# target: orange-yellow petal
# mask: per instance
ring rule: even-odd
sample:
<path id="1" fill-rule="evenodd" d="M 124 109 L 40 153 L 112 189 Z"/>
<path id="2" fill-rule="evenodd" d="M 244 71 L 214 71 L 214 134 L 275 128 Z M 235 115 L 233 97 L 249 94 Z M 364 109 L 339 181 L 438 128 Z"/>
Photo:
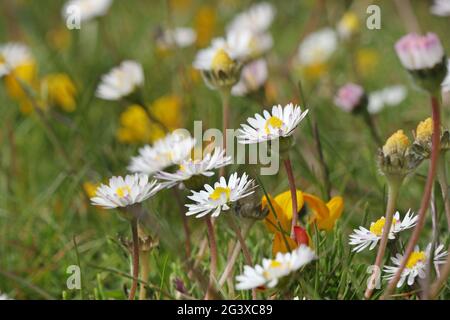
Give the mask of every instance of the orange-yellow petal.
<path id="1" fill-rule="evenodd" d="M 272 249 L 272 253 L 274 257 L 275 257 L 278 252 L 285 253 L 289 252 L 296 248 L 297 248 L 297 243 L 287 235 L 283 236 L 280 232 L 276 232 L 274 236 Z M 289 248 L 287 246 L 288 244 Z"/>
<path id="2" fill-rule="evenodd" d="M 278 195 L 274 198 L 270 197 L 271 203 L 274 208 L 276 216 L 273 213 L 265 197 L 263 197 L 262 202 L 262 208 L 269 208 L 269 213 L 265 220 L 266 225 L 271 233 L 278 232 L 277 228 L 273 225 L 278 226 L 278 220 L 282 227 L 286 232 L 290 232 L 292 217 L 293 217 L 292 210 L 292 200 L 290 191 L 286 191 Z M 299 190 L 297 190 L 297 209 L 300 210 L 303 206 L 304 202 L 303 197 L 303 193 Z"/>

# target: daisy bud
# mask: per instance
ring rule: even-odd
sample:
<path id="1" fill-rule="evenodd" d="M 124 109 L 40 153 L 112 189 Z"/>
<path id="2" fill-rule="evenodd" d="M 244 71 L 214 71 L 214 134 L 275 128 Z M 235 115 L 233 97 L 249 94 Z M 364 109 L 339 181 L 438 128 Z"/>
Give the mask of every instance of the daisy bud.
<path id="1" fill-rule="evenodd" d="M 214 39 L 211 47 L 206 49 L 200 50 L 197 55 L 193 64 L 196 69 L 200 70 L 207 86 L 212 89 L 219 89 L 224 88 L 229 89 L 238 82 L 241 73 L 242 65 L 237 59 L 237 53 L 231 51 L 224 38 Z"/>
<path id="2" fill-rule="evenodd" d="M 410 153 L 410 142 L 408 137 L 404 134 L 403 130 L 399 130 L 392 135 L 392 136 L 388 138 L 384 146 L 380 149 L 378 163 L 380 169 L 383 174 L 390 178 L 393 177 L 399 177 L 402 179 L 415 168 L 421 162 Z"/>
<path id="3" fill-rule="evenodd" d="M 411 33 L 401 38 L 395 45 L 396 52 L 402 64 L 412 75 L 418 84 L 424 89 L 432 92 L 440 90 L 440 86 L 446 75 L 447 71 L 446 60 L 444 50 L 440 41 L 436 34 L 432 33 L 428 33 L 423 36 L 413 33 Z"/>
<path id="4" fill-rule="evenodd" d="M 348 83 L 339 89 L 334 99 L 334 103 L 340 108 L 344 111 L 349 112 L 356 112 L 362 108 L 366 108 L 368 100 L 363 88 L 356 84 L 352 83 Z"/>
<path id="5" fill-rule="evenodd" d="M 417 156 L 425 159 L 430 157 L 431 151 L 432 140 L 433 128 L 432 118 L 428 118 L 425 120 L 420 122 L 417 127 L 415 135 L 415 139 L 412 146 L 412 150 Z M 441 128 L 441 132 L 440 133 L 441 137 L 441 141 L 440 146 L 442 151 L 447 151 L 450 147 L 450 133 L 448 129 Z"/>

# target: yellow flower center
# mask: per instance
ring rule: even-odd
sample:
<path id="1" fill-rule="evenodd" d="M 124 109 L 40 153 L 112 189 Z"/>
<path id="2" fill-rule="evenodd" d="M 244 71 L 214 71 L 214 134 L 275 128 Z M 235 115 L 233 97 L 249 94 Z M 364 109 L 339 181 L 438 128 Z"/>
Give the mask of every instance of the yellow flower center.
<path id="1" fill-rule="evenodd" d="M 219 49 L 216 53 L 212 61 L 212 62 L 211 66 L 214 71 L 221 71 L 219 70 L 225 71 L 229 70 L 234 64 L 234 62 L 229 56 L 224 49 Z"/>
<path id="2" fill-rule="evenodd" d="M 426 120 L 420 122 L 416 130 L 416 139 L 419 141 L 426 141 L 430 140 L 433 132 L 433 125 L 432 120 L 431 118 L 427 118 Z"/>
<path id="3" fill-rule="evenodd" d="M 386 155 L 384 156 L 391 155 L 396 153 L 400 154 L 404 154 L 406 150 L 410 144 L 408 137 L 404 134 L 403 130 L 399 130 L 396 132 L 388 138 L 384 146 L 383 147 L 383 153 Z"/>
<path id="4" fill-rule="evenodd" d="M 406 267 L 410 269 L 411 268 L 412 268 L 419 262 L 425 261 L 426 257 L 426 255 L 424 251 L 414 251 L 410 256 L 407 262 Z"/>
<path id="5" fill-rule="evenodd" d="M 270 264 L 270 267 L 273 268 L 278 268 L 282 266 L 282 265 L 279 261 L 273 260 L 272 260 Z"/>
<path id="6" fill-rule="evenodd" d="M 131 192 L 131 190 L 129 186 L 122 186 L 124 187 L 120 187 L 116 189 L 116 194 L 121 198 L 125 197 L 127 195 Z"/>
<path id="7" fill-rule="evenodd" d="M 383 217 L 379 219 L 376 222 L 371 224 L 370 228 L 370 232 L 378 236 L 381 236 L 382 234 L 385 223 L 385 218 Z M 395 218 L 394 218 L 392 222 L 392 225 L 395 225 L 397 222 Z"/>
<path id="8" fill-rule="evenodd" d="M 359 28 L 359 20 L 357 15 L 352 12 L 347 12 L 342 18 L 341 22 L 344 27 L 351 32 L 356 32 Z"/>
<path id="9" fill-rule="evenodd" d="M 220 199 L 222 195 L 225 195 L 228 202 L 230 198 L 230 192 L 231 192 L 230 188 L 226 187 L 216 187 L 210 197 L 212 200 L 216 200 Z"/>
<path id="10" fill-rule="evenodd" d="M 4 57 L 2 56 L 4 55 L 0 55 L 0 64 L 4 64 L 6 61 Z"/>
<path id="11" fill-rule="evenodd" d="M 284 124 L 282 120 L 277 117 L 273 116 L 266 121 L 265 128 L 266 133 L 269 134 L 270 132 L 269 126 L 270 127 L 277 129 L 281 128 L 283 125 Z"/>

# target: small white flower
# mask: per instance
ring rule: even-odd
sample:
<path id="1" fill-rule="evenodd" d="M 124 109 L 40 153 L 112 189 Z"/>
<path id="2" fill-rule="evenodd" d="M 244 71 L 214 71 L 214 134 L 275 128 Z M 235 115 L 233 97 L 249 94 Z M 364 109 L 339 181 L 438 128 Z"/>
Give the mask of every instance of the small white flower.
<path id="1" fill-rule="evenodd" d="M 213 170 L 223 167 L 231 163 L 231 156 L 226 156 L 225 151 L 219 147 L 216 147 L 212 153 L 206 154 L 202 160 L 191 159 L 180 161 L 179 168 L 176 172 L 172 173 L 161 171 L 156 174 L 155 178 L 163 181 L 162 185 L 167 188 L 171 188 L 177 184 L 189 179 L 194 176 L 201 175 L 209 177 L 215 174 Z"/>
<path id="2" fill-rule="evenodd" d="M 157 39 L 157 43 L 158 47 L 162 49 L 173 48 L 184 48 L 190 46 L 195 42 L 196 38 L 196 32 L 190 28 L 186 28 L 178 27 L 178 28 L 163 30 Z"/>
<path id="3" fill-rule="evenodd" d="M 434 33 L 429 32 L 424 36 L 412 33 L 406 35 L 396 42 L 395 47 L 396 52 L 403 66 L 408 70 L 412 71 L 430 69 L 442 62 L 445 54 L 444 49 L 438 36 Z"/>
<path id="4" fill-rule="evenodd" d="M 0 300 L 12 300 L 9 296 L 3 293 L 3 295 L 0 291 Z"/>
<path id="5" fill-rule="evenodd" d="M 447 70 L 447 75 L 442 84 L 442 91 L 445 92 L 450 92 L 450 59 L 448 59 Z"/>
<path id="6" fill-rule="evenodd" d="M 428 264 L 431 252 L 431 244 L 429 244 L 425 251 L 420 251 L 419 247 L 416 245 L 414 252 L 412 252 L 401 275 L 399 282 L 397 284 L 398 288 L 402 287 L 405 282 L 411 287 L 414 283 L 415 279 L 418 275 L 420 279 L 424 279 L 426 275 L 426 268 Z M 385 279 L 390 280 L 395 276 L 403 259 L 403 255 L 397 254 L 396 257 L 391 257 L 391 260 L 395 266 L 385 266 L 384 271 L 386 272 Z M 445 251 L 443 251 L 444 246 L 441 244 L 435 249 L 433 263 L 437 274 L 439 275 L 439 265 L 445 263 L 446 257 L 449 254 Z"/>
<path id="7" fill-rule="evenodd" d="M 407 90 L 405 86 L 401 85 L 396 85 L 392 86 L 386 87 L 380 90 L 376 91 L 370 93 L 368 99 L 368 109 L 369 113 L 374 114 L 378 113 L 386 107 L 393 107 L 398 105 L 406 98 L 407 94 Z"/>
<path id="8" fill-rule="evenodd" d="M 8 74 L 13 70 L 18 67 L 25 64 L 33 62 L 33 58 L 31 53 L 28 47 L 22 43 L 10 42 L 0 46 L 0 78 Z"/>
<path id="9" fill-rule="evenodd" d="M 444 17 L 446 16 L 450 16 L 450 0 L 434 0 L 434 2 L 430 9 L 430 12 L 435 15 Z"/>
<path id="10" fill-rule="evenodd" d="M 180 164 L 183 160 L 188 159 L 193 148 L 196 142 L 194 139 L 189 136 L 182 135 L 178 133 L 172 133 L 167 135 L 163 138 L 158 140 L 151 146 L 147 145 L 139 149 L 139 155 L 132 158 L 130 163 L 127 169 L 132 172 L 137 173 L 142 173 L 150 175 L 162 170 L 173 165 Z"/>
<path id="11" fill-rule="evenodd" d="M 298 59 L 300 64 L 304 66 L 308 66 L 312 65 L 321 64 L 327 62 L 332 55 L 337 49 L 338 41 L 336 33 L 333 29 L 329 28 L 325 28 L 310 34 L 305 38 L 299 46 L 298 53 Z"/>
<path id="12" fill-rule="evenodd" d="M 246 28 L 242 30 L 232 30 L 228 32 L 226 38 L 227 44 L 230 49 L 234 54 L 239 61 L 246 62 L 254 58 L 262 55 L 272 48 L 273 44 L 273 40 L 271 35 L 267 33 L 255 33 Z"/>
<path id="13" fill-rule="evenodd" d="M 66 20 L 72 12 L 69 8 L 77 8 L 80 13 L 80 21 L 88 21 L 94 18 L 105 15 L 109 9 L 112 3 L 112 0 L 71 0 L 67 1 L 63 8 L 62 15 Z"/>
<path id="14" fill-rule="evenodd" d="M 228 25 L 227 30 L 249 30 L 255 33 L 263 33 L 268 30 L 274 19 L 276 12 L 275 8 L 271 4 L 267 2 L 263 2 L 253 5 L 247 10 L 237 15 L 233 21 Z"/>
<path id="15" fill-rule="evenodd" d="M 187 197 L 196 203 L 192 204 L 186 204 L 185 206 L 189 209 L 186 216 L 195 215 L 198 219 L 212 212 L 212 217 L 217 217 L 222 212 L 230 209 L 230 204 L 253 193 L 254 191 L 254 187 L 253 180 L 249 180 L 247 175 L 245 173 L 239 178 L 236 172 L 229 177 L 228 183 L 224 177 L 220 177 L 219 182 L 216 182 L 213 187 L 207 184 L 204 185 L 204 190 L 197 192 L 192 190 L 192 195 Z"/>
<path id="16" fill-rule="evenodd" d="M 262 265 L 257 265 L 254 267 L 248 266 L 244 266 L 244 273 L 236 277 L 237 282 L 236 289 L 241 290 L 246 290 L 261 287 L 263 286 L 271 288 L 277 285 L 279 278 L 283 277 L 299 269 L 316 258 L 315 253 L 307 246 L 301 244 L 298 248 L 288 253 L 277 253 L 276 258 L 274 259 L 263 259 Z"/>
<path id="17" fill-rule="evenodd" d="M 147 175 L 133 174 L 135 175 L 127 175 L 126 178 L 113 176 L 109 181 L 108 185 L 101 184 L 96 191 L 96 196 L 91 199 L 92 204 L 96 206 L 100 206 L 107 209 L 111 209 L 119 207 L 126 207 L 134 204 L 143 202 L 158 192 L 162 188 L 155 180 L 150 183 Z"/>
<path id="18" fill-rule="evenodd" d="M 127 60 L 122 62 L 119 66 L 114 68 L 108 73 L 102 76 L 101 81 L 96 91 L 96 96 L 106 100 L 118 100 L 129 95 L 138 87 L 142 86 L 144 82 L 144 73 L 141 64 L 135 61 Z"/>
<path id="19" fill-rule="evenodd" d="M 350 240 L 349 245 L 355 246 L 352 251 L 360 252 L 368 247 L 370 251 L 375 247 L 382 236 L 383 230 L 385 223 L 385 219 L 386 218 L 382 217 L 376 221 L 371 223 L 369 230 L 361 226 L 357 229 L 354 229 L 354 231 L 350 236 Z M 407 229 L 411 228 L 415 226 L 417 222 L 418 216 L 413 214 L 415 213 L 410 210 L 409 209 L 402 221 L 400 218 L 400 213 L 397 211 L 394 216 L 388 238 L 391 240 L 395 239 L 395 235 L 400 232 Z"/>
<path id="20" fill-rule="evenodd" d="M 260 142 L 276 139 L 282 137 L 287 137 L 291 135 L 294 130 L 307 114 L 308 110 L 302 112 L 300 107 L 291 103 L 283 108 L 281 105 L 273 106 L 271 113 L 264 109 L 263 116 L 256 113 L 254 118 L 249 117 L 247 120 L 248 124 L 242 124 L 239 130 L 238 141 L 243 144 L 259 143 Z"/>
<path id="21" fill-rule="evenodd" d="M 194 68 L 203 71 L 210 71 L 215 69 L 217 64 L 223 61 L 219 61 L 218 62 L 219 58 L 227 59 L 227 58 L 231 60 L 231 62 L 235 61 L 238 57 L 238 54 L 231 49 L 224 38 L 216 38 L 212 40 L 210 47 L 198 51 L 198 52 L 193 63 Z"/>
<path id="22" fill-rule="evenodd" d="M 240 79 L 238 83 L 232 87 L 231 93 L 235 96 L 243 96 L 249 93 L 257 90 L 264 85 L 268 77 L 268 71 L 267 62 L 263 59 L 259 59 L 245 65 L 242 70 Z"/>

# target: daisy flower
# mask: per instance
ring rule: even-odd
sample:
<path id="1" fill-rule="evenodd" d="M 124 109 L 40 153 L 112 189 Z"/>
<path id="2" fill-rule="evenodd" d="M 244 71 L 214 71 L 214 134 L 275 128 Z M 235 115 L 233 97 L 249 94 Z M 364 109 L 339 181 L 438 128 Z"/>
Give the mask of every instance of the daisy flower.
<path id="1" fill-rule="evenodd" d="M 13 70 L 18 67 L 25 64 L 34 63 L 32 55 L 28 47 L 22 43 L 10 42 L 0 46 L 0 78 L 8 74 Z"/>
<path id="2" fill-rule="evenodd" d="M 302 112 L 300 107 L 291 103 L 283 107 L 280 105 L 272 107 L 272 112 L 264 110 L 263 115 L 255 114 L 254 118 L 249 117 L 247 120 L 248 124 L 242 124 L 239 130 L 238 141 L 243 144 L 257 143 L 290 136 L 294 130 L 307 114 L 308 110 Z"/>
<path id="3" fill-rule="evenodd" d="M 329 28 L 325 28 L 310 34 L 305 38 L 299 46 L 298 53 L 298 59 L 301 65 L 308 66 L 322 64 L 328 61 L 329 59 L 336 50 L 337 49 L 338 41 L 336 33 L 333 29 Z"/>
<path id="4" fill-rule="evenodd" d="M 225 150 L 217 146 L 212 153 L 208 153 L 203 159 L 199 160 L 192 159 L 182 160 L 179 164 L 179 169 L 173 173 L 161 171 L 156 174 L 155 178 L 163 181 L 162 185 L 167 188 L 170 188 L 181 182 L 188 180 L 194 176 L 202 175 L 208 177 L 214 175 L 213 170 L 223 167 L 231 163 L 231 156 L 226 156 Z"/>
<path id="5" fill-rule="evenodd" d="M 161 188 L 154 179 L 151 183 L 147 175 L 133 174 L 135 175 L 127 175 L 126 178 L 113 176 L 109 181 L 108 185 L 101 184 L 97 189 L 95 196 L 90 199 L 93 205 L 102 207 L 106 209 L 111 209 L 119 207 L 125 207 L 140 203 L 146 200 L 158 192 Z"/>
<path id="6" fill-rule="evenodd" d="M 422 279 L 424 279 L 426 275 L 426 270 L 429 260 L 431 252 L 431 244 L 429 244 L 425 251 L 420 251 L 419 247 L 416 245 L 414 252 L 412 252 L 401 275 L 399 282 L 397 284 L 398 288 L 402 287 L 405 282 L 410 286 L 413 285 L 417 276 Z M 398 254 L 394 257 L 391 257 L 391 260 L 395 266 L 385 266 L 384 271 L 386 272 L 385 279 L 390 280 L 395 276 L 403 259 L 403 255 Z M 434 251 L 433 264 L 437 274 L 439 275 L 439 264 L 445 264 L 446 256 L 449 254 L 445 251 L 443 251 L 444 247 L 441 243 Z"/>
<path id="7" fill-rule="evenodd" d="M 135 61 L 127 60 L 122 62 L 119 66 L 114 68 L 108 73 L 102 76 L 101 81 L 96 91 L 96 96 L 106 100 L 118 100 L 131 94 L 137 87 L 141 87 L 144 82 L 144 73 L 141 64 Z"/>
<path id="8" fill-rule="evenodd" d="M 267 33 L 255 33 L 248 29 L 242 29 L 238 30 L 234 30 L 228 31 L 226 38 L 227 45 L 234 54 L 237 59 L 242 62 L 246 62 L 254 58 L 262 55 L 272 48 L 273 44 L 273 40 L 271 35 Z"/>
<path id="9" fill-rule="evenodd" d="M 62 12 L 63 17 L 67 19 L 71 13 L 70 8 L 75 6 L 79 10 L 80 14 L 80 21 L 88 21 L 97 17 L 105 15 L 112 4 L 112 0 L 69 0 L 64 6 Z"/>
<path id="10" fill-rule="evenodd" d="M 385 223 L 385 217 L 382 217 L 376 221 L 371 223 L 369 230 L 361 226 L 357 229 L 354 229 L 354 231 L 350 236 L 350 240 L 349 245 L 355 246 L 352 251 L 360 252 L 368 247 L 370 251 L 375 247 L 382 236 L 383 230 Z M 389 234 L 389 239 L 394 240 L 396 234 L 402 231 L 413 227 L 416 225 L 418 217 L 409 209 L 402 221 L 400 218 L 400 213 L 396 212 L 393 218 L 392 225 Z"/>
<path id="11" fill-rule="evenodd" d="M 253 5 L 247 10 L 237 15 L 228 26 L 227 29 L 228 31 L 233 30 L 249 30 L 255 33 L 261 33 L 265 32 L 269 28 L 272 23 L 275 16 L 276 12 L 275 8 L 270 3 L 266 2 L 262 2 L 257 4 Z"/>
<path id="12" fill-rule="evenodd" d="M 440 40 L 436 34 L 430 32 L 423 36 L 413 33 L 404 36 L 396 42 L 395 47 L 396 52 L 403 66 L 408 70 L 413 71 L 417 70 L 430 69 L 442 63 L 443 59 L 445 55 L 443 47 Z"/>
<path id="13" fill-rule="evenodd" d="M 391 107 L 399 105 L 406 98 L 407 94 L 407 90 L 405 86 L 401 85 L 395 85 L 393 86 L 389 86 L 377 91 L 371 92 L 368 98 L 368 109 L 369 113 L 374 114 L 378 113 L 386 107 Z"/>
<path id="14" fill-rule="evenodd" d="M 241 75 L 239 82 L 232 87 L 231 94 L 235 96 L 243 96 L 249 93 L 257 90 L 262 87 L 265 83 L 268 77 L 268 70 L 267 63 L 265 59 L 259 59 L 245 65 L 242 70 Z"/>
<path id="15" fill-rule="evenodd" d="M 350 112 L 354 111 L 364 103 L 364 101 L 368 101 L 364 98 L 366 98 L 364 89 L 359 85 L 352 83 L 348 83 L 339 89 L 334 99 L 334 103 L 341 109 L 346 112 Z"/>
<path id="16" fill-rule="evenodd" d="M 279 279 L 299 269 L 316 258 L 315 252 L 305 245 L 300 245 L 299 247 L 291 252 L 285 253 L 278 253 L 275 259 L 263 259 L 262 265 L 256 265 L 255 267 L 247 266 L 249 265 L 244 266 L 244 273 L 236 277 L 237 282 L 236 289 L 241 290 L 246 290 L 261 287 L 267 287 L 272 288 L 277 285 Z"/>
<path id="17" fill-rule="evenodd" d="M 434 0 L 434 2 L 430 9 L 430 12 L 435 15 L 444 17 L 446 16 L 450 16 L 450 0 Z"/>
<path id="18" fill-rule="evenodd" d="M 194 138 L 177 133 L 172 133 L 158 140 L 151 146 L 147 145 L 139 149 L 139 155 L 132 158 L 130 163 L 127 169 L 134 173 L 142 173 L 150 175 L 176 164 L 180 164 L 183 160 L 188 159 L 196 142 Z"/>
<path id="19" fill-rule="evenodd" d="M 198 219 L 212 212 L 212 217 L 217 217 L 222 211 L 226 211 L 230 209 L 230 204 L 239 200 L 253 193 L 254 185 L 253 180 L 248 180 L 248 175 L 244 173 L 240 178 L 236 172 L 230 176 L 228 181 L 223 177 L 220 178 L 219 182 L 216 182 L 213 187 L 207 184 L 204 185 L 204 190 L 198 191 L 192 191 L 192 195 L 187 197 L 196 203 L 190 204 L 185 204 L 188 209 L 187 216 L 195 215 Z"/>
<path id="20" fill-rule="evenodd" d="M 157 37 L 157 45 L 160 49 L 179 48 L 184 48 L 192 45 L 196 40 L 196 31 L 190 28 L 178 27 L 178 28 L 162 30 L 160 34 Z"/>

